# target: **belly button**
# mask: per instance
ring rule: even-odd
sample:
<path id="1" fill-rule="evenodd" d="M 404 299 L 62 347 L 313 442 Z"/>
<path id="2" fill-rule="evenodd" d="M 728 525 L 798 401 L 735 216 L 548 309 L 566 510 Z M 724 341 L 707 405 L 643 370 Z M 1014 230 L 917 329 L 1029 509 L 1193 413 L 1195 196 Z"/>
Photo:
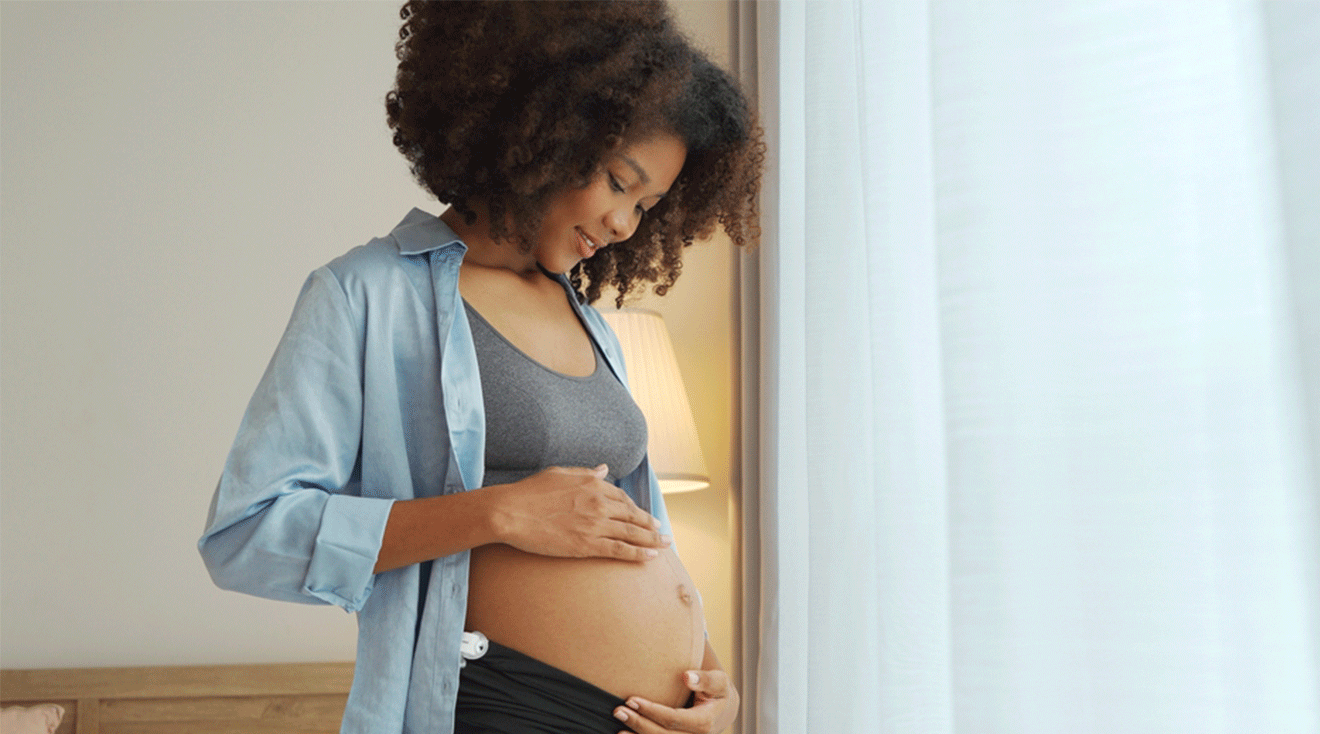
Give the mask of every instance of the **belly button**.
<path id="1" fill-rule="evenodd" d="M 693 601 L 693 595 L 690 589 L 685 584 L 680 584 L 677 588 L 677 594 L 679 599 L 686 605 L 691 606 Z"/>

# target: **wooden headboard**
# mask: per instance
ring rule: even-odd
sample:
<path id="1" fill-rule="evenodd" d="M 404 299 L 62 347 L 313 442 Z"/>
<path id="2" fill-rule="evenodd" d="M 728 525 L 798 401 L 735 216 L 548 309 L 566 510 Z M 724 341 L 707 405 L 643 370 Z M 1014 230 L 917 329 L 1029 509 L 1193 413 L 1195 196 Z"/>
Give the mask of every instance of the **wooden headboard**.
<path id="1" fill-rule="evenodd" d="M 10 670 L 0 671 L 0 705 L 58 703 L 66 709 L 58 734 L 337 734 L 352 678 L 353 662 L 242 665 Z"/>

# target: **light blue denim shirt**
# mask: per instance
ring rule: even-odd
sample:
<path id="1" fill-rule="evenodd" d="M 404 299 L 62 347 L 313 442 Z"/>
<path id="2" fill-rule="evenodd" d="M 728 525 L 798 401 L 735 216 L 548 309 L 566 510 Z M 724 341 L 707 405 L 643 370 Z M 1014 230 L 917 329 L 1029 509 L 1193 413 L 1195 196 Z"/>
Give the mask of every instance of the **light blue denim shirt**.
<path id="1" fill-rule="evenodd" d="M 221 587 L 281 600 L 338 605 L 360 615 L 356 669 L 341 732 L 355 734 L 451 734 L 467 595 L 468 551 L 432 561 L 423 604 L 419 606 L 422 564 L 372 575 L 392 501 L 465 491 L 482 486 L 485 429 L 480 379 L 473 343 L 458 289 L 459 266 L 467 249 L 450 228 L 433 215 L 414 209 L 390 234 L 351 251 L 313 272 L 305 283 L 288 326 L 247 409 L 214 496 L 200 550 L 214 581 Z M 627 384 L 619 342 L 595 309 L 579 306 L 562 276 L 567 295 L 616 376 Z M 661 494 L 647 459 L 619 485 L 670 532 Z"/>

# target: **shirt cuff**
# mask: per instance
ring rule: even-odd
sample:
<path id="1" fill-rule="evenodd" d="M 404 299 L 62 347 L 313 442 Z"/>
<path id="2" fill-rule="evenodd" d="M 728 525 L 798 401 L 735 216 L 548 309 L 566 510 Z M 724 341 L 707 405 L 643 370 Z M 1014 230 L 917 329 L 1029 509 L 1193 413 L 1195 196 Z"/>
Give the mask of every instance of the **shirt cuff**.
<path id="1" fill-rule="evenodd" d="M 341 607 L 350 612 L 356 612 L 364 605 L 374 585 L 374 569 L 381 545 L 385 527 L 394 499 L 368 498 L 346 495 L 331 495 L 326 504 L 305 579 L 304 593 Z"/>

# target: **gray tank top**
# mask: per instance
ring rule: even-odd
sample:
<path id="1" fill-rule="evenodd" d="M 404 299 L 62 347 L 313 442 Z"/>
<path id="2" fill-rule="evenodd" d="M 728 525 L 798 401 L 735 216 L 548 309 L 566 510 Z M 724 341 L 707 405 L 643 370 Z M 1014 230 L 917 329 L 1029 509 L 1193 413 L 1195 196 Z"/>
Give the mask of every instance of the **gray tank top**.
<path id="1" fill-rule="evenodd" d="M 592 340 L 596 368 L 590 376 L 578 377 L 555 372 L 530 358 L 496 330 L 465 300 L 480 372 L 486 420 L 486 437 L 484 486 L 514 482 L 551 466 L 593 467 L 605 462 L 609 467 L 608 481 L 616 481 L 636 469 L 644 457 L 647 443 L 646 420 L 628 392 L 614 376 Z"/>

